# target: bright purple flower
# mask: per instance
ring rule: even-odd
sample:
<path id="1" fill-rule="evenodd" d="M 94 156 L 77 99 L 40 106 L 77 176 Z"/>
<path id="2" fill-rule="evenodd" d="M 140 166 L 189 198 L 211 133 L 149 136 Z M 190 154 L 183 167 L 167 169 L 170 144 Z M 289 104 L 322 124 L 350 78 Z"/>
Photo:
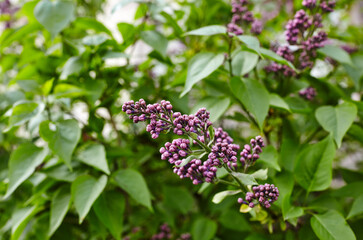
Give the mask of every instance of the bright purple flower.
<path id="1" fill-rule="evenodd" d="M 265 145 L 262 137 L 261 136 L 257 136 L 255 139 L 251 139 L 250 141 L 250 145 L 246 144 L 240 154 L 240 161 L 242 164 L 242 166 L 248 166 L 246 167 L 253 165 L 259 157 L 259 155 L 262 151 L 262 149 Z"/>
<path id="2" fill-rule="evenodd" d="M 320 8 L 321 8 L 323 12 L 333 12 L 335 7 L 336 2 L 335 1 L 331 1 L 327 2 L 328 1 L 324 1 L 320 4 Z"/>
<path id="3" fill-rule="evenodd" d="M 277 200 L 279 196 L 279 193 L 278 188 L 271 184 L 265 183 L 267 184 L 257 186 L 253 186 L 252 189 L 253 192 L 247 192 L 246 194 L 245 201 L 241 198 L 238 199 L 238 203 L 243 204 L 250 205 L 248 206 L 252 208 L 258 203 L 264 207 L 267 208 L 271 207 L 271 204 Z"/>
<path id="4" fill-rule="evenodd" d="M 304 7 L 311 8 L 311 9 L 315 7 L 316 5 L 316 0 L 303 0 L 302 4 Z"/>
<path id="5" fill-rule="evenodd" d="M 254 20 L 251 26 L 251 32 L 254 34 L 258 35 L 262 32 L 263 26 L 261 21 L 259 20 Z"/>

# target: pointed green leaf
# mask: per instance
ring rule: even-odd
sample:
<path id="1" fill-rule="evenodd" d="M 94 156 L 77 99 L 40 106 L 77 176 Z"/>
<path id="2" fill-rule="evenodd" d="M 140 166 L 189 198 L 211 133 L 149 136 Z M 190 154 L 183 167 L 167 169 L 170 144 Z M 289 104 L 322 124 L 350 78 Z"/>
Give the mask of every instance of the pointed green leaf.
<path id="1" fill-rule="evenodd" d="M 77 178 L 72 184 L 71 188 L 72 198 L 74 202 L 76 210 L 79 216 L 79 223 L 82 223 L 92 206 L 104 189 L 107 183 L 107 178 L 104 174 L 98 179 L 88 175 L 84 175 Z"/>
<path id="2" fill-rule="evenodd" d="M 270 106 L 272 106 L 282 109 L 287 110 L 288 112 L 292 112 L 291 111 L 288 104 L 285 101 L 285 100 L 278 95 L 274 93 L 270 93 L 269 98 L 270 96 Z"/>
<path id="3" fill-rule="evenodd" d="M 45 107 L 46 106 L 42 103 L 39 104 L 35 102 L 23 102 L 14 106 L 12 110 L 12 113 L 9 119 L 9 128 L 13 127 L 14 126 L 18 126 L 26 122 L 35 116 L 43 111 Z"/>
<path id="4" fill-rule="evenodd" d="M 5 199 L 12 194 L 20 184 L 30 177 L 35 170 L 37 166 L 41 164 L 48 153 L 45 149 L 36 147 L 33 143 L 24 143 L 17 148 L 11 155 L 9 162 L 9 183 L 7 191 L 4 197 Z"/>
<path id="5" fill-rule="evenodd" d="M 325 45 L 325 46 L 319 49 L 318 48 L 318 52 L 324 54 L 324 55 L 333 59 L 340 63 L 344 63 L 350 65 L 350 66 L 354 66 L 354 65 L 351 58 L 350 59 L 350 55 L 340 47 L 331 45 Z"/>
<path id="6" fill-rule="evenodd" d="M 138 171 L 131 169 L 121 169 L 114 173 L 114 180 L 115 178 L 117 184 L 124 190 L 137 202 L 145 206 L 151 211 L 152 211 L 151 200 L 151 198 L 149 190 L 145 181 L 143 177 Z"/>
<path id="7" fill-rule="evenodd" d="M 357 108 L 355 104 L 347 102 L 342 104 L 335 107 L 329 106 L 325 106 L 321 107 L 316 110 L 315 115 L 317 119 L 320 124 L 324 129 L 332 134 L 336 143 L 339 149 L 341 145 L 342 140 L 345 134 L 348 130 L 352 124 L 357 115 Z"/>
<path id="8" fill-rule="evenodd" d="M 314 191 L 321 191 L 326 189 L 330 186 L 332 179 L 332 164 L 335 154 L 336 149 L 332 139 L 329 135 L 328 137 L 321 141 L 315 144 L 310 145 L 300 152 L 298 156 L 296 161 L 295 172 L 295 177 L 297 182 L 304 188 L 309 192 Z"/>
<path id="9" fill-rule="evenodd" d="M 17 210 L 13 213 L 11 221 L 12 221 L 11 236 L 11 240 L 18 240 L 31 218 L 36 214 L 39 209 L 38 207 L 34 206 L 30 207 L 28 207 Z"/>
<path id="10" fill-rule="evenodd" d="M 256 80 L 234 77 L 235 78 L 231 78 L 230 86 L 233 93 L 236 97 L 256 119 L 257 122 L 261 130 L 263 128 L 263 124 L 268 112 L 270 100 L 269 99 L 269 94 L 265 87 Z"/>
<path id="11" fill-rule="evenodd" d="M 238 76 L 243 76 L 253 70 L 257 64 L 259 58 L 257 54 L 247 51 L 239 51 L 235 54 L 233 54 L 232 59 L 232 67 L 233 75 Z M 229 68 L 229 66 L 227 63 L 227 68 Z"/>
<path id="12" fill-rule="evenodd" d="M 214 195 L 212 201 L 213 203 L 218 204 L 224 200 L 227 196 L 230 196 L 235 195 L 241 192 L 241 190 L 225 190 L 227 191 L 223 191 L 218 193 Z"/>
<path id="13" fill-rule="evenodd" d="M 257 38 L 253 36 L 244 35 L 240 35 L 236 37 L 245 44 L 246 44 L 247 48 L 251 49 L 252 50 L 258 54 L 260 55 L 260 44 L 258 38 Z"/>
<path id="14" fill-rule="evenodd" d="M 81 130 L 78 125 L 77 121 L 72 119 L 67 120 L 63 120 L 58 122 L 54 124 L 49 121 L 45 121 L 40 124 L 39 129 L 40 136 L 47 142 L 50 149 L 57 155 L 67 164 L 69 168 L 71 168 L 70 163 L 72 154 L 80 138 Z"/>
<path id="15" fill-rule="evenodd" d="M 354 201 L 349 213 L 347 217 L 347 219 L 349 219 L 358 215 L 359 215 L 363 214 L 363 194 L 354 200 Z"/>
<path id="16" fill-rule="evenodd" d="M 188 70 L 184 90 L 181 94 L 180 97 L 184 96 L 187 93 L 192 89 L 193 85 L 200 81 L 208 76 L 221 66 L 224 60 L 224 55 L 222 54 L 216 54 L 208 52 L 206 53 L 199 53 L 193 57 L 190 61 L 188 65 Z"/>
<path id="17" fill-rule="evenodd" d="M 250 175 L 252 176 L 256 179 L 265 180 L 268 178 L 268 169 L 260 169 L 255 172 Z"/>
<path id="18" fill-rule="evenodd" d="M 232 175 L 239 179 L 244 185 L 258 185 L 257 181 L 255 179 L 252 175 L 243 173 L 236 172 L 232 172 Z"/>
<path id="19" fill-rule="evenodd" d="M 77 159 L 78 160 L 86 164 L 102 171 L 109 175 L 110 173 L 108 165 L 106 158 L 106 154 L 104 146 L 100 144 L 92 143 L 91 144 L 87 144 L 83 146 L 80 148 L 76 157 Z"/>
<path id="20" fill-rule="evenodd" d="M 63 30 L 74 18 L 75 4 L 71 1 L 67 1 L 57 0 L 55 1 L 43 0 L 38 3 L 34 9 L 34 15 L 37 20 L 50 32 L 53 37 Z"/>
<path id="21" fill-rule="evenodd" d="M 105 192 L 97 199 L 93 206 L 93 208 L 97 216 L 100 220 L 109 230 L 112 235 L 116 240 L 120 240 L 123 226 L 123 217 L 125 206 L 125 201 L 124 197 L 121 193 L 117 192 Z"/>
<path id="22" fill-rule="evenodd" d="M 156 31 L 144 31 L 140 33 L 140 35 L 141 39 L 147 44 L 162 55 L 164 57 L 166 57 L 166 53 L 168 42 L 168 41 L 165 36 L 160 33 Z"/>
<path id="23" fill-rule="evenodd" d="M 192 226 L 192 230 L 191 232 L 193 239 L 204 240 L 211 240 L 215 236 L 217 229 L 217 224 L 213 221 L 209 219 L 205 218 L 200 218 L 195 221 L 194 222 Z"/>
<path id="24" fill-rule="evenodd" d="M 69 185 L 65 185 L 59 189 L 58 190 L 54 195 L 51 201 L 50 211 L 50 215 L 49 228 L 48 235 L 49 237 L 53 235 L 53 234 L 58 228 L 61 224 L 68 210 L 70 205 L 71 195 L 69 187 Z"/>
<path id="25" fill-rule="evenodd" d="M 310 221 L 313 230 L 320 240 L 325 240 L 355 240 L 356 238 L 352 230 L 343 217 L 340 213 L 334 210 L 330 210 L 323 214 L 314 214 Z"/>
<path id="26" fill-rule="evenodd" d="M 219 34 L 226 34 L 227 32 L 227 30 L 225 26 L 217 25 L 210 25 L 212 26 L 207 26 L 197 29 L 190 31 L 184 34 L 187 35 L 192 35 L 203 36 L 207 36 Z"/>

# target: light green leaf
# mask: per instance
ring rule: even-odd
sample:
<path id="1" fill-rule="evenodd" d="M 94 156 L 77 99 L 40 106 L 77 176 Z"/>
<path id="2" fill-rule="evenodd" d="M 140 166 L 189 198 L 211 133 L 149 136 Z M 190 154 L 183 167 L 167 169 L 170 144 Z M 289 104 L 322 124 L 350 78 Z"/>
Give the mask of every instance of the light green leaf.
<path id="1" fill-rule="evenodd" d="M 106 158 L 106 154 L 104 146 L 100 144 L 90 143 L 92 144 L 87 144 L 81 147 L 77 155 L 77 159 L 82 162 L 86 164 L 102 171 L 109 175 L 110 173 L 108 165 Z"/>
<path id="2" fill-rule="evenodd" d="M 122 36 L 123 40 L 123 45 L 128 46 L 134 41 L 136 32 L 137 32 L 135 27 L 131 24 L 122 22 L 117 24 L 119 30 Z"/>
<path id="3" fill-rule="evenodd" d="M 251 174 L 255 179 L 266 180 L 268 177 L 268 169 L 260 169 L 255 172 Z"/>
<path id="4" fill-rule="evenodd" d="M 314 214 L 310 221 L 313 230 L 320 240 L 325 240 L 355 240 L 356 238 L 352 230 L 343 217 L 336 210 L 330 210 L 323 214 Z"/>
<path id="5" fill-rule="evenodd" d="M 291 111 L 288 104 L 285 101 L 285 100 L 278 95 L 274 93 L 270 93 L 269 95 L 270 101 L 270 106 L 272 106 L 282 109 L 287 110 L 288 112 L 292 112 Z"/>
<path id="6" fill-rule="evenodd" d="M 54 124 L 49 121 L 45 121 L 40 124 L 39 129 L 40 136 L 48 143 L 49 148 L 65 162 L 69 168 L 71 168 L 70 163 L 72 154 L 80 138 L 81 130 L 78 125 L 77 121 L 73 119 L 67 120 L 62 120 Z"/>
<path id="7" fill-rule="evenodd" d="M 82 96 L 87 94 L 87 92 L 83 89 L 73 85 L 64 83 L 60 83 L 62 84 L 57 84 L 55 88 L 54 89 L 54 96 L 57 98 L 74 98 Z"/>
<path id="8" fill-rule="evenodd" d="M 9 129 L 14 126 L 18 126 L 26 122 L 43 111 L 45 107 L 45 104 L 41 103 L 31 102 L 22 102 L 20 103 L 15 105 L 12 109 L 12 113 L 9 119 L 9 125 L 8 129 Z"/>
<path id="9" fill-rule="evenodd" d="M 97 34 L 95 35 L 89 35 L 85 37 L 82 39 L 82 43 L 85 45 L 92 46 L 96 46 L 100 45 L 110 38 L 107 35 L 103 34 Z"/>
<path id="10" fill-rule="evenodd" d="M 363 194 L 354 200 L 354 201 L 347 217 L 347 219 L 349 219 L 358 215 L 363 214 Z"/>
<path id="11" fill-rule="evenodd" d="M 32 217 L 36 214 L 39 209 L 38 207 L 34 206 L 30 207 L 28 207 L 17 210 L 13 213 L 11 221 L 12 221 L 11 236 L 11 240 L 18 240 L 20 237 L 23 231 Z"/>
<path id="12" fill-rule="evenodd" d="M 263 124 L 268 112 L 270 100 L 269 99 L 269 94 L 265 87 L 256 80 L 234 77 L 235 78 L 231 78 L 230 86 L 233 93 L 236 97 L 246 108 L 249 112 L 253 114 L 261 130 L 263 128 Z"/>
<path id="13" fill-rule="evenodd" d="M 97 199 L 93 206 L 93 208 L 97 216 L 100 220 L 109 230 L 113 237 L 117 240 L 121 240 L 121 235 L 123 228 L 123 217 L 125 206 L 125 201 L 124 197 L 121 193 L 117 192 L 105 192 Z"/>
<path id="14" fill-rule="evenodd" d="M 278 171 L 281 171 L 281 169 L 278 163 L 278 153 L 275 148 L 271 145 L 265 147 L 260 155 L 260 157 L 258 161 L 262 161 L 263 162 L 268 166 L 273 168 Z"/>
<path id="15" fill-rule="evenodd" d="M 235 195 L 241 192 L 241 190 L 225 190 L 227 191 L 223 191 L 218 193 L 214 195 L 212 201 L 213 203 L 218 204 L 224 200 L 227 196 L 230 196 Z"/>
<path id="16" fill-rule="evenodd" d="M 34 9 L 34 15 L 39 22 L 51 33 L 52 37 L 56 36 L 60 32 L 69 24 L 74 17 L 75 6 L 72 1 L 67 1 L 57 0 L 55 1 L 43 0 L 38 3 Z"/>
<path id="17" fill-rule="evenodd" d="M 205 36 L 209 36 L 219 34 L 226 34 L 227 32 L 227 30 L 225 26 L 217 25 L 210 25 L 212 26 L 208 26 L 193 30 L 186 33 L 183 35 L 190 35 Z"/>
<path id="18" fill-rule="evenodd" d="M 68 185 L 64 185 L 63 187 L 59 188 L 57 192 L 54 195 L 51 201 L 50 212 L 50 217 L 49 226 L 48 237 L 51 237 L 61 224 L 69 208 L 71 199 L 71 195 L 70 190 Z"/>
<path id="19" fill-rule="evenodd" d="M 317 119 L 320 124 L 324 129 L 332 134 L 336 143 L 339 149 L 341 145 L 342 140 L 345 134 L 348 130 L 352 124 L 357 115 L 357 108 L 355 104 L 347 102 L 342 104 L 335 107 L 329 106 L 325 106 L 321 107 L 316 110 L 315 115 Z"/>
<path id="20" fill-rule="evenodd" d="M 81 224 L 91 208 L 93 204 L 97 199 L 104 189 L 107 183 L 107 178 L 104 174 L 98 179 L 88 175 L 84 175 L 79 177 L 72 183 L 71 190 L 72 194 L 72 198 L 74 202 L 76 210 L 79 216 L 79 224 Z"/>
<path id="21" fill-rule="evenodd" d="M 198 240 L 208 240 L 212 239 L 215 235 L 217 230 L 217 224 L 213 221 L 209 219 L 205 218 L 200 218 L 195 221 L 194 222 L 192 226 L 192 230 L 191 232 L 193 239 Z"/>
<path id="22" fill-rule="evenodd" d="M 244 185 L 258 185 L 257 181 L 255 179 L 252 175 L 243 173 L 236 172 L 232 172 L 232 175 L 239 179 Z"/>
<path id="23" fill-rule="evenodd" d="M 166 53 L 168 42 L 168 41 L 165 36 L 160 33 L 156 31 L 151 30 L 149 31 L 144 31 L 140 33 L 140 36 L 143 41 L 150 46 L 155 50 L 160 53 L 163 57 L 166 57 Z"/>
<path id="24" fill-rule="evenodd" d="M 199 53 L 193 57 L 190 61 L 188 65 L 188 70 L 184 90 L 181 94 L 180 97 L 182 97 L 192 89 L 193 85 L 200 81 L 208 76 L 221 66 L 224 60 L 224 55 L 222 54 L 216 54 L 212 53 L 208 52 L 210 53 Z"/>
<path id="25" fill-rule="evenodd" d="M 247 51 L 238 51 L 237 53 L 232 56 L 232 67 L 233 75 L 238 76 L 243 76 L 253 70 L 257 64 L 259 58 L 257 54 Z M 227 63 L 227 69 L 229 65 Z"/>
<path id="26" fill-rule="evenodd" d="M 129 58 L 129 56 L 125 53 L 121 52 L 107 51 L 103 57 L 102 58 L 103 60 L 117 58 Z"/>
<path id="27" fill-rule="evenodd" d="M 100 22 L 93 18 L 87 17 L 77 17 L 73 24 L 76 28 L 84 29 L 85 30 L 92 29 L 96 31 L 97 32 L 102 32 L 106 33 L 110 36 L 112 37 L 112 35 L 111 31 Z"/>
<path id="28" fill-rule="evenodd" d="M 151 211 L 152 211 L 151 200 L 151 198 L 149 190 L 145 181 L 143 177 L 138 171 L 131 169 L 121 169 L 114 173 L 114 178 L 117 184 L 125 191 L 137 202 L 145 206 Z"/>
<path id="29" fill-rule="evenodd" d="M 355 66 L 354 65 L 351 58 L 350 58 L 349 54 L 340 47 L 331 45 L 325 45 L 325 46 L 319 49 L 318 48 L 318 52 L 337 61 L 338 62 L 343 64 L 343 63 L 347 64 L 351 66 Z"/>
<path id="30" fill-rule="evenodd" d="M 132 2 L 139 3 L 144 3 L 148 1 L 146 0 L 122 0 L 118 2 L 113 8 L 111 12 L 112 14 L 116 11 L 130 3 L 134 3 Z"/>
<path id="31" fill-rule="evenodd" d="M 274 52 L 268 49 L 262 48 L 260 48 L 261 55 L 266 58 L 274 61 L 281 64 L 286 65 L 293 69 L 293 70 L 297 71 L 293 64 L 285 59 Z"/>
<path id="32" fill-rule="evenodd" d="M 210 97 L 206 97 L 199 101 L 192 107 L 192 111 L 190 112 L 195 112 L 199 109 L 203 107 L 207 109 L 210 113 L 210 121 L 214 122 L 218 120 L 228 108 L 230 104 L 230 98 L 224 98 Z"/>
<path id="33" fill-rule="evenodd" d="M 68 76 L 75 74 L 78 74 L 83 68 L 83 64 L 82 60 L 80 56 L 75 56 L 70 58 L 69 58 L 65 64 L 64 64 L 60 77 L 61 80 L 64 80 L 68 78 Z"/>
<path id="34" fill-rule="evenodd" d="M 240 35 L 236 37 L 245 44 L 246 44 L 247 48 L 251 49 L 252 50 L 258 54 L 260 55 L 260 44 L 258 38 L 257 38 L 253 36 L 244 35 Z"/>
<path id="35" fill-rule="evenodd" d="M 298 156 L 296 161 L 295 172 L 295 177 L 297 182 L 304 188 L 309 192 L 314 191 L 321 191 L 326 189 L 330 186 L 332 179 L 332 164 L 335 154 L 336 149 L 331 136 L 329 136 L 318 143 L 309 146 L 304 149 Z"/>
<path id="36" fill-rule="evenodd" d="M 20 184 L 24 182 L 28 178 L 32 175 L 36 168 L 38 166 L 42 163 L 48 153 L 45 149 L 36 147 L 33 143 L 24 143 L 18 147 L 15 151 L 13 151 L 10 157 L 9 164 L 9 183 L 7 191 L 4 197 L 5 199 L 12 194 Z"/>

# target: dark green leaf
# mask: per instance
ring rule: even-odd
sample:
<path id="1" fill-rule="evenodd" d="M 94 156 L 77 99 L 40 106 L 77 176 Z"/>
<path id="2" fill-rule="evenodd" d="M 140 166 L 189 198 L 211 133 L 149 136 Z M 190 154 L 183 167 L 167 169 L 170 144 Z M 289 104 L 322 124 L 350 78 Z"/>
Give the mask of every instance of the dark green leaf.
<path id="1" fill-rule="evenodd" d="M 191 233 L 194 240 L 208 240 L 212 239 L 215 235 L 217 230 L 217 224 L 213 221 L 209 219 L 205 218 L 198 218 L 193 224 Z"/>
<path id="2" fill-rule="evenodd" d="M 355 240 L 356 238 L 353 232 L 350 227 L 342 216 L 337 212 L 333 210 L 330 210 L 323 214 L 314 214 L 311 220 L 311 225 L 315 234 L 320 238 L 318 239 L 327 240 Z"/>
<path id="3" fill-rule="evenodd" d="M 260 157 L 258 161 L 262 161 L 263 162 L 268 166 L 273 168 L 278 171 L 281 171 L 281 169 L 278 163 L 278 154 L 275 148 L 271 145 L 265 147 L 260 155 Z"/>
<path id="4" fill-rule="evenodd" d="M 84 175 L 77 178 L 72 184 L 71 190 L 72 194 L 72 198 L 74 202 L 76 210 L 79 216 L 79 224 L 81 224 L 91 208 L 93 204 L 97 199 L 104 189 L 107 183 L 107 178 L 104 174 L 98 179 L 88 175 Z"/>
<path id="5" fill-rule="evenodd" d="M 70 190 L 68 185 L 65 185 L 57 190 L 52 199 L 50 209 L 50 215 L 49 228 L 48 235 L 49 237 L 53 235 L 53 234 L 58 228 L 61 224 L 68 210 L 70 205 L 71 195 Z"/>
<path id="6" fill-rule="evenodd" d="M 30 177 L 35 170 L 37 166 L 41 164 L 48 153 L 45 149 L 36 147 L 33 143 L 25 143 L 20 145 L 16 150 L 12 152 L 9 162 L 9 183 L 7 191 L 4 197 L 5 199 L 12 194 L 20 184 L 24 182 L 28 178 Z"/>
<path id="7" fill-rule="evenodd" d="M 296 164 L 295 169 L 295 177 L 297 182 L 309 192 L 314 191 L 321 191 L 326 189 L 330 186 L 332 179 L 332 164 L 335 154 L 336 149 L 331 136 L 329 136 L 318 143 L 311 145 L 307 147 L 298 155 Z"/>
<path id="8" fill-rule="evenodd" d="M 355 199 L 351 208 L 347 217 L 347 219 L 349 219 L 358 215 L 359 215 L 363 214 L 363 193 L 362 195 Z"/>
<path id="9" fill-rule="evenodd" d="M 188 65 L 187 79 L 186 80 L 184 90 L 181 94 L 180 96 L 182 97 L 192 89 L 193 85 L 209 75 L 221 66 L 224 60 L 224 55 L 222 54 L 206 53 L 199 53 L 193 57 L 190 61 Z"/>
<path id="10" fill-rule="evenodd" d="M 151 211 L 152 211 L 151 200 L 151 198 L 149 190 L 145 181 L 143 177 L 140 173 L 135 170 L 131 169 L 121 169 L 114 173 L 114 180 L 115 178 L 117 184 L 124 190 L 137 202 L 145 206 Z"/>
<path id="11" fill-rule="evenodd" d="M 185 188 L 182 187 L 168 186 L 163 187 L 164 202 L 167 207 L 183 214 L 186 214 L 191 211 L 195 205 L 195 202 L 193 197 L 189 191 Z"/>
<path id="12" fill-rule="evenodd" d="M 278 95 L 274 93 L 270 93 L 269 95 L 270 101 L 270 106 L 271 106 L 286 110 L 289 112 L 291 112 L 291 111 L 288 104 L 285 101 L 285 100 Z"/>
<path id="13" fill-rule="evenodd" d="M 241 213 L 238 212 L 233 209 L 226 209 L 228 210 L 222 212 L 221 216 L 219 218 L 219 222 L 225 227 L 229 229 L 242 232 L 251 231 L 251 228 L 248 222 Z"/>
<path id="14" fill-rule="evenodd" d="M 324 129 L 332 134 L 336 143 L 339 149 L 341 145 L 342 140 L 345 134 L 351 126 L 357 115 L 357 108 L 355 104 L 347 102 L 342 104 L 335 107 L 329 106 L 325 106 L 321 107 L 316 110 L 315 115 L 317 119 L 320 124 Z"/>

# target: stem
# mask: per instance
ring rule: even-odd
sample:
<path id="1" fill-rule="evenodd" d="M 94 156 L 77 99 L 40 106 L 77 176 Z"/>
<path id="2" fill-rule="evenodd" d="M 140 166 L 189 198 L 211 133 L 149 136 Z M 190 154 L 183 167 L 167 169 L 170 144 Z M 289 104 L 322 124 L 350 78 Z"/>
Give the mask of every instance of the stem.
<path id="1" fill-rule="evenodd" d="M 228 59 L 229 69 L 230 77 L 233 77 L 232 64 L 232 59 L 231 55 L 233 43 L 233 38 L 230 38 L 229 36 L 228 45 L 229 43 L 228 48 Z"/>
<path id="2" fill-rule="evenodd" d="M 210 148 L 206 145 L 203 143 L 198 139 L 193 138 L 188 132 L 187 135 L 188 136 L 190 137 L 194 140 L 202 147 L 209 153 L 211 152 L 211 148 Z"/>
<path id="3" fill-rule="evenodd" d="M 225 165 L 227 164 L 223 163 L 223 166 L 234 180 L 236 181 L 240 188 L 243 193 L 247 192 L 248 190 L 246 186 L 244 186 L 242 182 L 236 177 L 232 174 L 232 170 L 227 166 Z"/>

